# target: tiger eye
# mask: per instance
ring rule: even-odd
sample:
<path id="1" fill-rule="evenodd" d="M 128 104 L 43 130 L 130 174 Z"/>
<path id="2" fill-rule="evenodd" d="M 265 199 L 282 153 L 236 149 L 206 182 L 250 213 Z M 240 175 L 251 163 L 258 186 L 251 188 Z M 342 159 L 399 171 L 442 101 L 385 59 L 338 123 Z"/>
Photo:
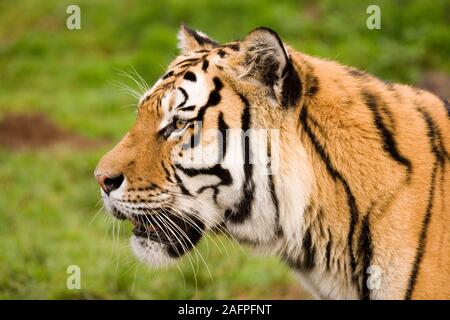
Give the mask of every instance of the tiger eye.
<path id="1" fill-rule="evenodd" d="M 177 119 L 175 123 L 176 130 L 177 128 L 178 130 L 184 128 L 187 122 L 185 120 L 181 119 Z"/>

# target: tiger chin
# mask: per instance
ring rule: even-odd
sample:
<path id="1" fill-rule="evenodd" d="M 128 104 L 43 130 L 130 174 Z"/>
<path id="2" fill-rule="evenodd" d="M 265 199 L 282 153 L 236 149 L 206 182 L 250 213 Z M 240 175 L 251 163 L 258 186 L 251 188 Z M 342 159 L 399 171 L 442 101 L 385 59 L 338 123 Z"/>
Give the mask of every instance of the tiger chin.
<path id="1" fill-rule="evenodd" d="M 238 241 L 278 256 L 298 274 L 302 284 L 320 299 L 450 299 L 450 106 L 447 100 L 413 87 L 382 81 L 360 70 L 298 52 L 287 45 L 271 29 L 257 28 L 241 40 L 221 45 L 204 34 L 183 25 L 179 32 L 180 55 L 170 64 L 166 72 L 139 100 L 136 122 L 120 142 L 100 160 L 95 171 L 106 209 L 117 218 L 134 223 L 132 249 L 138 258 L 153 266 L 163 266 L 175 263 L 194 248 L 205 233 L 215 230 L 225 231 Z"/>

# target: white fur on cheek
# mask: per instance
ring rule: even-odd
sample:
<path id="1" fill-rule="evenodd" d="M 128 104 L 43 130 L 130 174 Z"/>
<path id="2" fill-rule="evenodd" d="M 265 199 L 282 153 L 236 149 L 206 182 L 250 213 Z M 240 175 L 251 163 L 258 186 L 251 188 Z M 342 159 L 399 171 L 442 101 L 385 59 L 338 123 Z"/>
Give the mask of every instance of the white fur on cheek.
<path id="1" fill-rule="evenodd" d="M 132 236 L 131 241 L 131 247 L 133 252 L 138 259 L 144 263 L 157 268 L 164 267 L 172 265 L 178 261 L 178 259 L 175 259 L 169 256 L 165 249 L 163 244 L 140 237 Z"/>
<path id="2" fill-rule="evenodd" d="M 106 194 L 101 188 L 101 194 L 104 206 L 106 211 L 108 212 L 112 212 L 114 207 L 113 206 L 110 200 Z"/>

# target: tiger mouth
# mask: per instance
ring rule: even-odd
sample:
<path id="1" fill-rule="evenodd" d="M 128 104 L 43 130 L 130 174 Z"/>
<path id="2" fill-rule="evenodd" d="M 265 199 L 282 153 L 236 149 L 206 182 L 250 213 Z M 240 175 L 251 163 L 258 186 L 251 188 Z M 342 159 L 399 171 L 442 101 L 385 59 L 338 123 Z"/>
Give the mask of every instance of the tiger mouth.
<path id="1" fill-rule="evenodd" d="M 114 207 L 112 209 L 112 213 L 114 217 L 120 220 L 126 220 L 127 218 L 127 216 L 120 211 Z"/>
<path id="2" fill-rule="evenodd" d="M 135 236 L 143 240 L 152 241 L 165 245 L 168 254 L 173 257 L 178 257 L 190 250 L 195 246 L 202 236 L 205 228 L 204 223 L 193 215 L 187 215 L 183 218 L 173 213 L 165 211 L 163 213 L 141 214 L 135 215 L 129 219 L 134 226 L 132 231 Z"/>
<path id="3" fill-rule="evenodd" d="M 134 226 L 132 233 L 137 237 L 143 238 L 161 243 L 168 245 L 178 241 L 173 233 L 172 234 L 173 230 L 169 230 L 168 226 L 160 221 L 156 222 L 157 218 L 150 214 L 143 214 L 136 217 L 130 220 Z M 177 228 L 174 225 L 173 228 Z"/>

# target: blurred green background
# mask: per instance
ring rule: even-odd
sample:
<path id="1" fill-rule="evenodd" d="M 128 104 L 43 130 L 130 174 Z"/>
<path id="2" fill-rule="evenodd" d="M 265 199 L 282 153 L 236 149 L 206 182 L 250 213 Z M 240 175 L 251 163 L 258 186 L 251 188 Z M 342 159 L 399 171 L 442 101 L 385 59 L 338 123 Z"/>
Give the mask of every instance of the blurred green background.
<path id="1" fill-rule="evenodd" d="M 132 82 L 119 74 L 119 70 L 138 71 L 150 84 L 161 75 L 169 61 L 177 55 L 176 34 L 180 24 L 184 22 L 223 42 L 240 38 L 255 27 L 266 26 L 274 29 L 293 47 L 306 53 L 337 60 L 370 72 L 384 79 L 423 86 L 448 97 L 450 66 L 450 0 L 384 1 L 325 0 L 321 1 L 178 0 L 126 1 L 5 1 L 0 1 L 0 298 L 75 299 L 79 298 L 146 299 L 197 298 L 308 298 L 285 266 L 276 259 L 257 257 L 224 238 L 213 236 L 213 240 L 202 242 L 199 249 L 207 264 L 186 259 L 176 268 L 154 271 L 136 262 L 128 245 L 129 227 L 114 221 L 101 211 L 98 188 L 92 174 L 97 161 L 127 130 L 134 121 L 136 99 L 120 90 L 113 82 L 119 81 L 133 87 Z M 66 7 L 75 3 L 81 7 L 81 30 L 67 30 L 66 25 Z M 366 7 L 375 3 L 381 7 L 381 30 L 369 30 L 366 26 Z M 81 290 L 68 290 L 66 286 L 68 265 L 78 265 L 82 269 Z"/>

